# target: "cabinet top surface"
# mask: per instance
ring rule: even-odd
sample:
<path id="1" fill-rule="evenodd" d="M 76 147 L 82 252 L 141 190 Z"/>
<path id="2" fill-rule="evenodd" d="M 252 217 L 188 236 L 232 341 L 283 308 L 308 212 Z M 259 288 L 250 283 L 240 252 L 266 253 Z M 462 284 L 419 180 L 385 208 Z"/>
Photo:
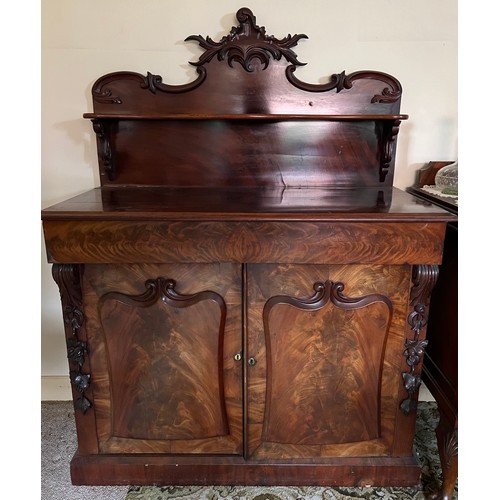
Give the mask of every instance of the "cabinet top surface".
<path id="1" fill-rule="evenodd" d="M 443 221 L 454 220 L 454 216 L 448 212 L 396 188 L 379 189 L 375 188 L 345 189 L 321 188 L 209 188 L 188 188 L 142 187 L 97 188 L 42 210 L 42 220 L 242 220 L 313 220 L 322 221 L 343 220 L 362 221 L 416 220 Z"/>

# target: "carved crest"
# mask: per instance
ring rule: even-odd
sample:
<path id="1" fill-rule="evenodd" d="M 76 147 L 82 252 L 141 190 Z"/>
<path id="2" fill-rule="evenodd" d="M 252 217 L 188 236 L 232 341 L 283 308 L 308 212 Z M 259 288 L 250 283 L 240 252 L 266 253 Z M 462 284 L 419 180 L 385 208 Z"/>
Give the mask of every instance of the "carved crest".
<path id="1" fill-rule="evenodd" d="M 337 93 L 349 91 L 359 81 L 375 80 L 386 85 L 370 95 L 368 90 L 366 96 L 370 104 L 395 104 L 394 109 L 399 112 L 398 104 L 402 94 L 401 84 L 396 78 L 383 72 L 363 70 L 348 74 L 344 71 L 332 74 L 328 83 L 305 83 L 294 75 L 298 66 L 303 66 L 307 63 L 300 62 L 297 55 L 292 49 L 302 39 L 308 39 L 308 35 L 302 34 L 288 35 L 280 39 L 266 33 L 266 27 L 257 25 L 256 18 L 251 10 L 244 7 L 237 10 L 236 17 L 239 24 L 231 28 L 230 32 L 217 42 L 209 36 L 193 35 L 187 37 L 184 41 L 196 41 L 204 51 L 197 61 L 189 63 L 196 67 L 197 78 L 187 84 L 173 85 L 164 83 L 161 76 L 148 72 L 146 76 L 135 72 L 121 71 L 104 75 L 95 82 L 92 89 L 94 104 L 127 107 L 132 101 L 132 93 L 127 96 L 128 103 L 124 103 L 125 98 L 123 94 L 125 87 L 135 94 L 137 88 L 148 91 L 152 94 L 164 94 L 179 95 L 186 94 L 200 87 L 206 80 L 208 69 L 206 64 L 215 59 L 226 63 L 231 69 L 240 65 L 248 74 L 259 69 L 265 70 L 275 61 L 286 60 L 289 64 L 285 70 L 285 76 L 289 83 L 300 90 L 311 93 L 323 93 L 333 91 Z M 397 133 L 399 123 L 396 123 L 391 134 L 386 134 L 380 177 L 384 180 L 392 159 L 392 143 Z M 107 158 L 105 143 L 100 140 L 105 171 L 109 177 L 113 175 L 112 159 Z M 99 137 L 106 133 L 99 124 L 95 130 Z M 120 82 L 120 89 L 115 88 L 116 82 Z"/>
<path id="2" fill-rule="evenodd" d="M 232 68 L 234 62 L 239 63 L 248 72 L 254 71 L 255 67 L 251 62 L 256 58 L 266 69 L 271 59 L 279 60 L 283 57 L 289 62 L 296 66 L 305 64 L 298 61 L 297 56 L 291 48 L 297 45 L 299 39 L 308 38 L 305 34 L 289 35 L 282 39 L 278 39 L 271 35 L 267 35 L 265 27 L 261 27 L 256 24 L 256 19 L 251 10 L 247 8 L 242 8 L 237 11 L 236 17 L 240 24 L 232 28 L 229 34 L 216 43 L 209 37 L 204 38 L 200 35 L 190 35 L 185 41 L 193 40 L 198 42 L 205 51 L 200 57 L 198 61 L 189 63 L 195 66 L 200 66 L 210 61 L 216 56 L 219 61 L 226 61 Z"/>

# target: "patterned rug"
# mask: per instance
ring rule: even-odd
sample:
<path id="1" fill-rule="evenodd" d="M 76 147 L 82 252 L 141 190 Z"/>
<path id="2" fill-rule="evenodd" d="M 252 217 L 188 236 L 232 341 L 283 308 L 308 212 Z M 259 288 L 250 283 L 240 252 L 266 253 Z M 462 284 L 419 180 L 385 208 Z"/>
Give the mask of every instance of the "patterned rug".
<path id="1" fill-rule="evenodd" d="M 422 466 L 422 478 L 420 486 L 411 488 L 395 487 L 386 488 L 378 487 L 363 488 L 357 487 L 262 487 L 228 486 L 197 486 L 131 487 L 128 492 L 125 500 L 162 500 L 171 499 L 194 500 L 214 500 L 219 499 L 238 500 L 342 500 L 355 498 L 370 500 L 430 500 L 439 492 L 442 478 L 434 430 L 438 423 L 438 412 L 436 402 L 422 402 L 418 404 L 415 443 L 415 449 Z M 453 498 L 458 500 L 458 481 Z"/>

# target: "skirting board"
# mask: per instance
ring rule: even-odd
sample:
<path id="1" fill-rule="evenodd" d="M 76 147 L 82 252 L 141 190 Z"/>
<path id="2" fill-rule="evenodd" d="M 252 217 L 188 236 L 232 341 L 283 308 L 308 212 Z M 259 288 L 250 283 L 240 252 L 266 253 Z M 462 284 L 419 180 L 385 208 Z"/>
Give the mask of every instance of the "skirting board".
<path id="1" fill-rule="evenodd" d="M 72 394 L 69 376 L 41 376 L 41 401 L 67 401 L 72 400 Z"/>
<path id="2" fill-rule="evenodd" d="M 72 399 L 72 394 L 69 376 L 41 376 L 41 401 L 67 401 Z M 419 393 L 419 401 L 436 401 L 433 397 L 426 386 L 422 383 Z"/>

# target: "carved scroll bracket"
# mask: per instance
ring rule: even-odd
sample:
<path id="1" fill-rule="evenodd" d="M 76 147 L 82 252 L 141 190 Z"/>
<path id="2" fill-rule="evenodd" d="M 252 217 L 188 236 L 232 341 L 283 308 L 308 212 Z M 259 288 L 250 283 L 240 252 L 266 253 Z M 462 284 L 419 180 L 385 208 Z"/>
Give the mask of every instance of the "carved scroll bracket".
<path id="1" fill-rule="evenodd" d="M 387 126 L 388 130 L 385 136 L 383 152 L 382 158 L 380 166 L 379 177 L 380 182 L 384 182 L 391 165 L 393 161 L 394 154 L 396 147 L 396 139 L 398 134 L 401 121 L 396 119 L 393 123 Z"/>
<path id="2" fill-rule="evenodd" d="M 420 375 L 417 371 L 417 367 L 421 363 L 428 341 L 425 339 L 421 339 L 421 335 L 426 327 L 428 319 L 428 309 L 432 290 L 437 280 L 439 269 L 437 265 L 420 265 L 414 266 L 412 280 L 414 285 L 410 294 L 410 304 L 413 308 L 408 317 L 408 323 L 411 329 L 412 336 L 405 341 L 405 349 L 402 355 L 406 356 L 406 362 L 411 370 L 402 373 L 404 386 L 409 396 L 401 403 L 400 408 L 406 415 L 417 409 L 417 397 L 419 388 L 421 384 L 421 379 Z"/>
<path id="3" fill-rule="evenodd" d="M 395 149 L 396 149 L 396 140 L 401 122 L 401 120 L 395 120 L 383 124 L 382 127 L 383 127 L 381 141 L 382 141 L 381 148 L 381 154 L 379 170 L 379 181 L 384 182 L 393 162 Z"/>
<path id="4" fill-rule="evenodd" d="M 115 166 L 113 161 L 112 150 L 110 142 L 112 123 L 108 121 L 94 119 L 92 120 L 94 132 L 96 133 L 97 141 L 97 147 L 99 162 L 101 169 L 101 175 L 106 175 L 110 181 L 114 180 L 116 176 Z"/>
<path id="5" fill-rule="evenodd" d="M 80 397 L 74 400 L 75 408 L 80 410 L 85 414 L 92 405 L 85 392 L 89 389 L 91 376 L 87 373 L 84 373 L 82 369 L 88 354 L 87 343 L 79 339 L 78 334 L 84 323 L 84 319 L 82 297 L 80 283 L 79 266 L 68 264 L 54 264 L 52 270 L 53 277 L 59 288 L 62 306 L 64 323 L 66 328 L 67 350 L 68 359 L 70 367 L 70 379 L 74 389 L 80 393 Z"/>

